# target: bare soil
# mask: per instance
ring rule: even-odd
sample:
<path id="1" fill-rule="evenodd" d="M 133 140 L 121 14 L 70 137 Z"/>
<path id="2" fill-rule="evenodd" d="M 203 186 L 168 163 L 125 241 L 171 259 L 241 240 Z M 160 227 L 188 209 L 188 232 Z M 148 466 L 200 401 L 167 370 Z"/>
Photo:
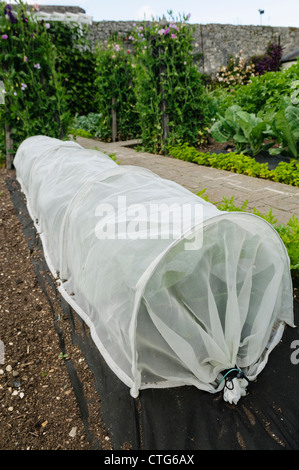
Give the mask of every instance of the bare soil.
<path id="1" fill-rule="evenodd" d="M 64 329 L 64 335 L 68 354 L 63 357 L 57 334 L 53 325 L 53 314 L 35 275 L 31 259 L 33 255 L 30 251 L 24 237 L 21 224 L 16 215 L 5 180 L 14 176 L 14 172 L 1 168 L 0 173 L 0 238 L 1 242 L 0 259 L 0 426 L 0 450 L 87 450 L 91 449 L 75 395 L 66 366 L 66 361 L 73 361 L 89 404 L 89 415 L 92 420 L 92 433 L 101 444 L 102 449 L 111 449 L 109 438 L 101 423 L 99 398 L 94 385 L 94 378 L 81 351 L 72 342 L 68 324 L 61 315 L 60 327 Z M 59 304 L 55 308 L 55 314 L 60 315 Z M 54 293 L 49 292 L 53 297 L 52 302 L 57 304 Z"/>

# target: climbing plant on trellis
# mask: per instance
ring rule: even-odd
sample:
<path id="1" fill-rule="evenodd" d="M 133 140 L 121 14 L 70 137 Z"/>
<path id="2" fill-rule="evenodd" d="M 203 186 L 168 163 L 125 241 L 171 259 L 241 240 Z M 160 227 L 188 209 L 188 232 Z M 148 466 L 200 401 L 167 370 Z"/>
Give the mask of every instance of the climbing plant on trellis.
<path id="1" fill-rule="evenodd" d="M 136 108 L 139 116 L 142 133 L 143 146 L 148 150 L 157 152 L 165 151 L 167 145 L 182 142 L 188 142 L 196 145 L 199 131 L 204 125 L 205 120 L 204 113 L 204 89 L 198 69 L 194 64 L 193 49 L 193 36 L 194 28 L 187 23 L 189 15 L 175 21 L 170 12 L 170 19 L 143 23 L 136 26 L 129 39 L 131 40 L 134 46 L 134 88 L 136 96 Z"/>
<path id="2" fill-rule="evenodd" d="M 33 17 L 32 12 L 21 2 L 13 6 L 0 2 L 0 78 L 4 84 L 2 92 L 5 96 L 5 103 L 0 108 L 0 127 L 5 128 L 6 138 L 6 160 L 8 169 L 12 166 L 13 156 L 18 146 L 26 137 L 37 134 L 42 134 L 62 138 L 66 135 L 69 121 L 69 114 L 66 107 L 65 92 L 55 66 L 56 56 L 56 51 L 48 31 L 51 26 L 43 21 L 38 21 Z"/>

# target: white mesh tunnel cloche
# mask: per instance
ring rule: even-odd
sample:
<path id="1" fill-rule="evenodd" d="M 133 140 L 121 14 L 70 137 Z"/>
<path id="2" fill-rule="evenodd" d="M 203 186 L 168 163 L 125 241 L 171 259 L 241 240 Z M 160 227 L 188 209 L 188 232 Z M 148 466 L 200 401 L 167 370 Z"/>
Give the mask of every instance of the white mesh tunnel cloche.
<path id="1" fill-rule="evenodd" d="M 56 278 L 62 295 L 89 326 L 94 341 L 110 368 L 130 388 L 133 398 L 144 388 L 190 385 L 212 393 L 225 389 L 224 372 L 233 369 L 244 373 L 248 381 L 254 380 L 267 363 L 268 355 L 281 339 L 285 325 L 293 326 L 293 297 L 288 255 L 282 241 L 272 226 L 258 216 L 241 212 L 223 212 L 176 183 L 162 178 L 142 167 L 119 165 L 108 156 L 96 150 L 86 150 L 76 142 L 59 140 L 43 136 L 27 138 L 20 146 L 14 160 L 17 178 L 26 197 L 28 210 L 40 235 L 49 269 Z M 239 378 L 234 391 L 240 396 L 224 398 L 235 403 L 244 392 L 244 378 Z"/>

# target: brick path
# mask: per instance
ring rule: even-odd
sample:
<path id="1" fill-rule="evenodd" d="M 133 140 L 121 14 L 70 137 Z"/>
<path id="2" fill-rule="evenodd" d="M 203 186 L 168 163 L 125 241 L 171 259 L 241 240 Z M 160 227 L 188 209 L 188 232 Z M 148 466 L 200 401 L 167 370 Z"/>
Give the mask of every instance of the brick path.
<path id="1" fill-rule="evenodd" d="M 217 169 L 202 166 L 168 157 L 150 154 L 151 153 L 138 152 L 129 146 L 133 145 L 137 141 L 106 143 L 95 140 L 77 137 L 77 142 L 85 148 L 95 148 L 108 154 L 114 154 L 120 164 L 141 166 L 147 168 L 162 177 L 177 182 L 192 192 L 197 193 L 205 188 L 205 193 L 213 204 L 221 201 L 223 196 L 230 198 L 234 195 L 234 202 L 238 207 L 248 200 L 247 209 L 255 208 L 265 214 L 271 207 L 279 223 L 286 223 L 293 214 L 299 219 L 299 188 L 283 184 Z"/>

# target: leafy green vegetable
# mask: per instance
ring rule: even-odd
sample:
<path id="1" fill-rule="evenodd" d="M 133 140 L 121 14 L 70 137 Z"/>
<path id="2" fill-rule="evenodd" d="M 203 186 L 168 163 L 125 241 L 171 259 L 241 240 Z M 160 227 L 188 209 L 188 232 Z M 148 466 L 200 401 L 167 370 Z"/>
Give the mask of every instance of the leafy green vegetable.
<path id="1" fill-rule="evenodd" d="M 248 143 L 253 156 L 255 156 L 261 152 L 261 151 L 266 150 L 272 146 L 273 142 L 265 144 L 264 143 L 266 135 L 270 128 L 269 124 L 260 116 L 252 113 L 250 114 L 245 111 L 239 111 L 237 114 L 238 123 Z"/>
<path id="2" fill-rule="evenodd" d="M 101 137 L 101 128 L 103 124 L 103 118 L 101 113 L 89 113 L 85 116 L 80 116 L 76 115 L 73 120 L 72 124 L 72 128 L 69 132 L 74 131 L 75 135 L 80 135 L 84 137 Z"/>
<path id="3" fill-rule="evenodd" d="M 251 152 L 254 157 L 256 155 L 262 151 L 266 150 L 272 146 L 274 142 L 263 144 L 270 131 L 270 125 L 261 113 L 258 115 L 244 111 L 239 105 L 233 105 L 226 110 L 224 117 L 219 114 L 219 121 L 215 122 L 211 128 L 211 135 L 218 143 L 229 142 L 233 142 L 237 153 L 242 152 Z"/>
<path id="4" fill-rule="evenodd" d="M 299 58 L 297 62 L 288 69 L 277 72 L 268 72 L 261 76 L 252 77 L 252 83 L 245 85 L 234 86 L 234 90 L 228 91 L 224 88 L 217 88 L 209 93 L 214 102 L 213 109 L 223 116 L 226 109 L 233 105 L 238 105 L 245 111 L 256 114 L 269 110 L 278 111 L 281 107 L 281 99 L 285 96 L 289 97 L 294 101 L 298 95 L 298 89 L 294 91 L 299 76 Z"/>
<path id="5" fill-rule="evenodd" d="M 281 109 L 277 112 L 274 120 L 273 129 L 278 141 L 282 143 L 283 148 L 287 154 L 291 154 L 296 160 L 299 156 L 299 108 L 295 106 L 288 106 L 284 109 Z M 272 149 L 268 152 L 273 155 L 281 153 L 281 149 Z"/>
<path id="6" fill-rule="evenodd" d="M 220 115 L 218 116 L 219 120 L 215 122 L 211 128 L 211 134 L 214 139 L 219 143 L 228 142 L 234 142 L 236 148 L 236 152 L 241 152 L 246 149 L 247 140 L 244 135 L 238 119 L 238 113 L 243 109 L 237 105 L 233 105 L 226 110 L 224 117 Z"/>

